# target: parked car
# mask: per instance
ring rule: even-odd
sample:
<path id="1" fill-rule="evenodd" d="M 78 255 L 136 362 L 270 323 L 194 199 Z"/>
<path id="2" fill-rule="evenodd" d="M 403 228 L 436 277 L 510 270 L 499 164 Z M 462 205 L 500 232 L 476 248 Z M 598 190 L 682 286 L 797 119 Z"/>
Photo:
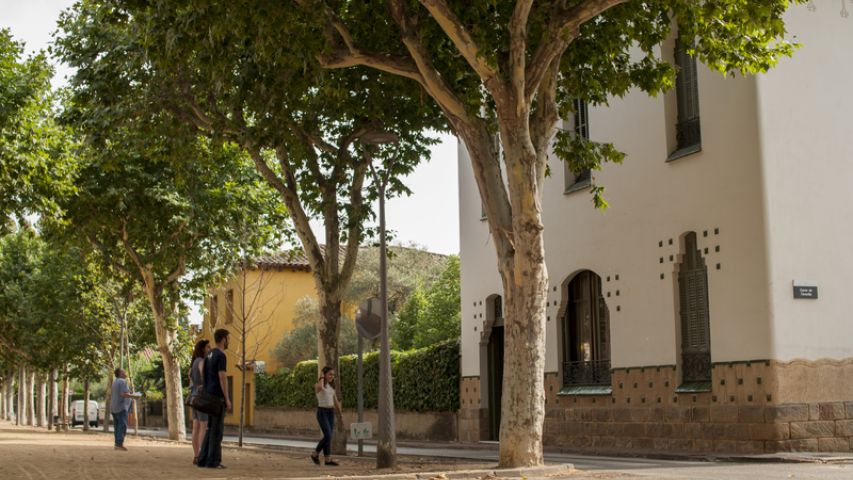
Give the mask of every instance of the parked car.
<path id="1" fill-rule="evenodd" d="M 71 426 L 82 425 L 84 422 L 83 400 L 78 400 L 71 403 Z M 99 405 L 97 401 L 91 400 L 90 399 L 88 407 L 89 423 L 91 427 L 97 428 L 99 425 Z"/>

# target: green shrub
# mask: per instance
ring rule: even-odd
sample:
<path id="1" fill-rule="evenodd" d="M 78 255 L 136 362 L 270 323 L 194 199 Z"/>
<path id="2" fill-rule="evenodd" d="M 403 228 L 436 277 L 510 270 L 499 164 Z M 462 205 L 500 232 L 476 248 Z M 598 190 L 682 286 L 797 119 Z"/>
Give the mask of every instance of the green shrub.
<path id="1" fill-rule="evenodd" d="M 459 363 L 460 355 L 458 341 L 453 340 L 420 349 L 401 352 L 391 351 L 395 409 L 403 411 L 455 411 L 459 409 Z M 277 406 L 304 409 L 315 408 L 316 402 L 313 386 L 317 379 L 317 362 L 313 360 L 298 363 L 292 370 L 283 369 L 271 375 L 257 375 L 256 380 L 256 401 L 259 406 Z M 340 357 L 340 369 L 338 377 L 343 391 L 341 400 L 344 408 L 357 408 L 357 355 L 349 355 Z M 366 409 L 377 409 L 379 364 L 377 351 L 364 354 L 364 405 Z"/>

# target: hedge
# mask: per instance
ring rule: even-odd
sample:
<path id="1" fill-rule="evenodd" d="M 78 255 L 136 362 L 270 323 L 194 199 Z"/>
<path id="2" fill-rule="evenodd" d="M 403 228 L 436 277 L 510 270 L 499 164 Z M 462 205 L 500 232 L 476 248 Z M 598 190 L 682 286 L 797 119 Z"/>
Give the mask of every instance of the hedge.
<path id="1" fill-rule="evenodd" d="M 422 412 L 429 411 L 455 411 L 459 410 L 460 354 L 458 340 L 451 340 L 421 349 L 402 352 L 392 351 L 391 355 L 395 410 Z M 311 410 L 317 406 L 313 386 L 317 379 L 317 360 L 302 361 L 292 369 L 282 369 L 271 375 L 260 374 L 256 378 L 256 403 L 261 406 L 276 406 Z M 341 356 L 338 381 L 342 382 L 342 403 L 344 408 L 357 408 L 357 355 Z M 377 409 L 378 387 L 378 352 L 371 352 L 364 355 L 364 404 L 366 409 Z"/>

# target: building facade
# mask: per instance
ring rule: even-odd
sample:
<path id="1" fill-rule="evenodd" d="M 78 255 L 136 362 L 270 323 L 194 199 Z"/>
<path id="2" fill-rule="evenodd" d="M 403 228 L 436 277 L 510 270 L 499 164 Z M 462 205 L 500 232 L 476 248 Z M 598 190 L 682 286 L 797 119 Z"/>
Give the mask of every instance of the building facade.
<path id="1" fill-rule="evenodd" d="M 588 173 L 568 173 L 554 157 L 543 193 L 546 259 L 550 279 L 547 313 L 545 445 L 580 450 L 650 450 L 760 453 L 782 451 L 850 451 L 853 433 L 853 337 L 853 251 L 842 246 L 853 234 L 853 61 L 848 53 L 853 41 L 853 24 L 823 1 L 816 12 L 797 5 L 787 15 L 789 33 L 803 48 L 762 76 L 726 78 L 693 61 L 674 41 L 662 44 L 661 55 L 671 55 L 681 67 L 675 90 L 655 99 L 635 91 L 603 108 L 579 104 L 576 115 L 563 126 L 597 141 L 612 142 L 628 155 L 623 165 L 606 165 L 594 178 L 605 187 L 610 207 L 603 211 L 592 208 Z M 459 146 L 459 161 L 462 282 L 462 364 L 460 437 L 467 442 L 499 439 L 501 378 L 513 372 L 503 372 L 503 325 L 500 284 L 492 242 L 464 145 Z"/>
<path id="2" fill-rule="evenodd" d="M 304 297 L 316 298 L 315 284 L 307 260 L 302 253 L 293 255 L 286 254 L 260 257 L 255 260 L 254 267 L 238 271 L 221 286 L 209 291 L 205 304 L 206 312 L 199 337 L 209 339 L 213 345 L 213 331 L 223 328 L 230 332 L 227 375 L 229 392 L 233 407 L 232 412 L 225 417 L 225 424 L 238 425 L 241 406 L 241 355 L 243 332 L 246 337 L 246 362 L 244 379 L 246 383 L 246 424 L 250 426 L 254 424 L 254 375 L 261 365 L 265 373 L 274 373 L 279 367 L 274 350 L 285 335 L 293 329 L 297 302 Z"/>

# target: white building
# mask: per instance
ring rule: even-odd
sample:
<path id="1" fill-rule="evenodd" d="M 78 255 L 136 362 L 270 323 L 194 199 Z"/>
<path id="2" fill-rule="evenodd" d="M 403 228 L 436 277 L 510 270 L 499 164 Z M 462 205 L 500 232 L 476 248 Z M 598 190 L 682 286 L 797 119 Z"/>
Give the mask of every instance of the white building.
<path id="1" fill-rule="evenodd" d="M 853 289 L 853 248 L 843 247 L 853 236 L 853 19 L 839 16 L 836 2 L 817 2 L 817 12 L 798 6 L 787 14 L 788 30 L 803 47 L 765 76 L 725 78 L 700 64 L 691 79 L 689 64 L 677 90 L 655 99 L 637 91 L 600 108 L 589 106 L 587 117 L 566 122 L 566 128 L 586 128 L 590 139 L 611 142 L 628 155 L 623 165 L 606 165 L 595 181 L 605 186 L 610 208 L 596 211 L 582 177 L 578 183 L 554 158 L 543 195 L 547 266 L 550 278 L 547 328 L 545 445 L 582 449 L 618 449 L 765 452 L 785 450 L 851 451 L 853 432 Z M 497 439 L 502 349 L 501 286 L 493 247 L 464 144 L 459 148 L 462 285 L 462 365 L 460 438 L 467 441 Z M 662 55 L 676 55 L 673 42 L 662 46 Z"/>

